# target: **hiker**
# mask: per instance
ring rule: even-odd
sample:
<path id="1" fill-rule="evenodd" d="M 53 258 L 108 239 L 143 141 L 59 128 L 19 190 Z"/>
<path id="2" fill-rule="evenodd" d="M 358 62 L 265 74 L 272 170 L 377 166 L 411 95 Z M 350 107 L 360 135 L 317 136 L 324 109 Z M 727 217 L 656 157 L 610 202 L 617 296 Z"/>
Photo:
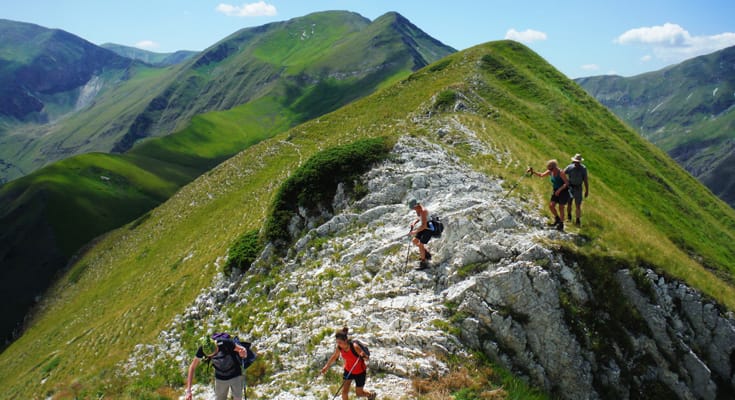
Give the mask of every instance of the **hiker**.
<path id="1" fill-rule="evenodd" d="M 247 343 L 243 345 L 238 344 L 227 335 L 220 336 L 216 334 L 212 337 L 205 336 L 199 339 L 199 346 L 195 356 L 188 369 L 186 385 L 186 400 L 192 400 L 191 388 L 196 368 L 203 361 L 211 363 L 215 370 L 215 400 L 227 400 L 228 392 L 231 391 L 233 399 L 242 400 L 245 383 L 241 368 L 241 359 L 248 358 Z"/>
<path id="2" fill-rule="evenodd" d="M 555 218 L 553 225 L 558 231 L 563 231 L 564 227 L 563 223 L 564 211 L 564 207 L 569 200 L 569 193 L 568 189 L 569 185 L 565 172 L 558 168 L 558 164 L 556 160 L 552 159 L 547 162 L 546 169 L 542 174 L 535 171 L 530 166 L 527 172 L 539 177 L 550 176 L 553 190 L 550 200 L 549 207 Z M 558 206 L 558 213 L 557 210 L 557 204 Z"/>
<path id="3" fill-rule="evenodd" d="M 417 199 L 411 198 L 408 204 L 409 208 L 415 211 L 418 218 L 411 224 L 411 228 L 408 235 L 413 237 L 412 241 L 414 245 L 418 246 L 420 254 L 420 263 L 418 269 L 421 270 L 429 267 L 428 261 L 431 260 L 431 255 L 425 246 L 432 237 L 433 232 L 429 225 L 429 210 L 416 200 Z M 417 228 L 416 226 L 420 222 Z"/>
<path id="4" fill-rule="evenodd" d="M 567 206 L 567 215 L 568 221 L 572 222 L 572 203 L 574 203 L 576 207 L 576 212 L 575 225 L 581 225 L 581 206 L 583 199 L 582 188 L 582 184 L 584 184 L 584 198 L 588 197 L 589 188 L 587 168 L 582 164 L 583 158 L 578 152 L 574 157 L 571 158 L 572 163 L 565 168 L 564 171 L 568 178 L 571 198 Z"/>
<path id="5" fill-rule="evenodd" d="M 354 342 L 348 339 L 348 328 L 344 326 L 341 330 L 337 330 L 335 334 L 336 342 L 336 347 L 334 352 L 320 372 L 323 375 L 337 360 L 341 356 L 344 361 L 344 365 L 343 380 L 341 389 L 342 395 L 342 400 L 348 400 L 351 383 L 354 379 L 356 386 L 356 397 L 366 397 L 370 400 L 374 400 L 377 396 L 377 392 L 368 392 L 363 389 L 366 381 L 366 373 L 367 367 L 366 362 L 369 358 L 369 355 L 364 353 L 361 347 Z"/>

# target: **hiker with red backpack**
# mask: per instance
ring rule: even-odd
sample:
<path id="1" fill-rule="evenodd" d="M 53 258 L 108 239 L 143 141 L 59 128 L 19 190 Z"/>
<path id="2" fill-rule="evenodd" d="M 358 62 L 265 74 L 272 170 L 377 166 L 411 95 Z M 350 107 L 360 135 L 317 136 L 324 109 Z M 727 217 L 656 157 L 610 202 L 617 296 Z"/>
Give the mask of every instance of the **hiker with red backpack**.
<path id="1" fill-rule="evenodd" d="M 252 364 L 256 357 L 255 353 L 250 348 L 250 343 L 240 341 L 237 337 L 233 337 L 226 333 L 216 333 L 211 336 L 204 336 L 199 339 L 197 352 L 188 369 L 186 385 L 186 400 L 192 400 L 191 388 L 196 368 L 202 361 L 211 363 L 215 370 L 215 400 L 226 400 L 231 390 L 233 399 L 242 400 L 245 387 L 245 382 L 242 370 Z"/>
<path id="2" fill-rule="evenodd" d="M 341 388 L 342 396 L 342 400 L 348 400 L 351 383 L 354 379 L 356 386 L 356 393 L 357 397 L 365 397 L 369 400 L 373 400 L 377 397 L 377 393 L 373 392 L 368 392 L 363 389 L 365 384 L 367 367 L 366 362 L 369 358 L 369 352 L 357 341 L 350 340 L 348 337 L 348 328 L 345 327 L 335 333 L 336 345 L 335 351 L 321 370 L 321 374 L 325 374 L 331 365 L 335 363 L 340 356 L 344 359 L 344 367 L 343 380 Z"/>

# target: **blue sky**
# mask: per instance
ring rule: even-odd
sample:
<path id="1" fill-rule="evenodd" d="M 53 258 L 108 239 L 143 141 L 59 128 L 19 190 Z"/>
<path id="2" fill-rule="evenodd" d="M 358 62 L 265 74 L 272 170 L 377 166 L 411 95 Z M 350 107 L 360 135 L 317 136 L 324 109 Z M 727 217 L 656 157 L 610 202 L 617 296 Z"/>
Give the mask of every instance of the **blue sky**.
<path id="1" fill-rule="evenodd" d="M 49 28 L 63 29 L 96 44 L 111 42 L 163 53 L 178 50 L 202 50 L 240 29 L 293 18 L 323 10 L 347 10 L 356 12 L 372 20 L 389 11 L 397 11 L 431 36 L 459 50 L 490 41 L 509 38 L 525 43 L 570 78 L 606 74 L 630 76 L 658 69 L 697 56 L 735 45 L 735 1 L 731 0 L 634 0 L 600 1 L 470 0 L 310 0 L 237 0 L 132 0 L 118 1 L 96 0 L 32 0 L 18 1 L 2 0 L 0 18 L 33 23 Z"/>

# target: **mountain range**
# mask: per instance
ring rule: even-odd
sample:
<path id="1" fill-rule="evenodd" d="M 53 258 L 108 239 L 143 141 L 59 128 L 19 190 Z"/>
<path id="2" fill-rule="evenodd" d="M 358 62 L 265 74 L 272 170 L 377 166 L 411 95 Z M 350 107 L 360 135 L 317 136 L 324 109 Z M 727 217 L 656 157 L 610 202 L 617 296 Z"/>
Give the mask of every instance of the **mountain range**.
<path id="1" fill-rule="evenodd" d="M 2 280 L 7 285 L 0 300 L 14 305 L 2 320 L 2 332 L 6 336 L 17 326 L 33 302 L 81 247 L 97 236 L 141 216 L 176 192 L 180 187 L 246 147 L 297 124 L 330 112 L 454 51 L 426 35 L 399 14 L 389 13 L 373 21 L 349 12 L 326 12 L 238 31 L 183 63 L 166 67 L 156 67 L 119 56 L 66 33 L 4 20 L 5 32 L 31 31 L 39 38 L 54 37 L 56 41 L 46 44 L 57 51 L 72 49 L 58 69 L 77 71 L 79 65 L 96 65 L 77 54 L 87 54 L 77 49 L 94 49 L 107 58 L 98 61 L 99 69 L 90 68 L 80 83 L 56 94 L 41 110 L 60 108 L 53 100 L 59 98 L 78 102 L 87 86 L 99 85 L 87 101 L 88 105 L 47 123 L 33 122 L 22 124 L 31 115 L 45 115 L 43 110 L 20 116 L 7 115 L 14 130 L 0 135 L 3 162 L 10 170 L 26 171 L 58 159 L 62 159 L 9 182 L 0 188 L 0 256 Z M 18 32 L 18 41 L 4 42 L 6 47 L 22 55 L 27 43 Z M 27 62 L 22 68 L 33 70 L 38 62 Z M 105 64 L 108 57 L 115 63 Z"/>
<path id="2" fill-rule="evenodd" d="M 444 376 L 453 377 L 456 385 L 442 387 L 454 395 L 478 396 L 485 390 L 517 390 L 501 378 L 504 367 L 546 392 L 562 398 L 578 398 L 589 387 L 601 398 L 673 398 L 729 396 L 733 388 L 728 358 L 735 349 L 732 320 L 724 310 L 735 308 L 732 281 L 735 250 L 735 213 L 659 149 L 650 144 L 543 59 L 519 43 L 504 41 L 478 46 L 444 58 L 357 101 L 257 143 L 191 182 L 141 219 L 108 233 L 81 255 L 42 300 L 27 330 L 0 355 L 0 381 L 10 397 L 179 397 L 187 364 L 201 335 L 220 330 L 237 331 L 252 341 L 261 355 L 260 363 L 248 370 L 251 393 L 278 399 L 329 397 L 336 387 L 313 378 L 333 343 L 333 329 L 348 323 L 356 333 L 372 338 L 381 374 L 371 375 L 370 384 L 419 398 Z M 577 151 L 586 156 L 592 184 L 581 226 L 563 234 L 546 227 L 549 182 L 525 176 L 528 164 L 540 166 L 553 157 L 562 161 Z M 431 243 L 436 265 L 424 275 L 415 273 L 405 227 L 414 219 L 404 202 L 415 196 L 442 215 L 447 225 L 443 238 Z M 258 244 L 249 252 L 257 260 L 236 269 L 230 265 L 239 242 L 255 239 Z M 208 375 L 202 368 L 196 380 L 207 387 Z M 52 353 L 31 351 L 46 345 Z M 683 281 L 701 293 L 695 297 Z M 698 296 L 715 299 L 705 305 Z"/>
<path id="3" fill-rule="evenodd" d="M 369 341 L 376 356 L 368 383 L 392 398 L 679 398 L 729 399 L 735 391 L 732 357 L 735 352 L 735 286 L 735 212 L 672 160 L 526 46 L 501 40 L 448 55 L 415 71 L 391 74 L 362 97 L 319 108 L 318 83 L 296 93 L 285 108 L 289 123 L 247 144 L 240 152 L 177 187 L 167 200 L 126 225 L 107 232 L 83 249 L 39 301 L 23 333 L 0 354 L 0 383 L 10 398 L 179 398 L 186 369 L 200 336 L 223 330 L 241 333 L 258 348 L 261 360 L 247 371 L 251 394 L 280 400 L 325 398 L 336 390 L 342 376 L 332 371 L 321 381 L 315 375 L 333 349 L 333 329 L 346 325 Z M 105 154 L 107 167 L 124 158 L 171 164 L 171 177 L 179 165 L 202 168 L 217 157 L 206 154 L 215 146 L 185 145 L 211 142 L 236 128 L 243 115 L 264 115 L 236 107 L 194 117 L 191 129 L 143 141 L 121 156 Z M 590 173 L 590 196 L 585 200 L 582 224 L 562 233 L 547 227 L 549 182 L 526 176 L 527 166 L 542 167 L 550 158 L 564 163 L 575 153 L 582 153 Z M 414 271 L 416 253 L 407 240 L 407 226 L 415 217 L 405 204 L 416 197 L 446 221 L 444 236 L 429 243 L 434 263 L 429 271 Z M 85 196 L 70 196 L 69 187 L 98 188 L 98 194 L 128 183 L 110 170 L 85 169 L 70 164 L 59 171 L 71 183 L 62 191 L 81 203 Z M 197 371 L 198 393 L 205 393 L 211 371 Z M 149 184 L 153 179 L 142 171 L 132 175 Z M 85 155 L 61 161 L 83 163 Z M 160 190 L 171 178 L 150 185 Z M 197 64 L 205 52 L 184 63 Z"/>
<path id="4" fill-rule="evenodd" d="M 735 208 L 735 176 L 732 165 L 735 154 L 735 72 L 735 46 L 706 55 L 697 57 L 660 70 L 626 78 L 618 76 L 595 76 L 575 80 L 587 91 L 647 139 L 661 148 L 723 200 Z"/>
<path id="5" fill-rule="evenodd" d="M 150 65 L 163 67 L 178 64 L 192 58 L 200 52 L 181 50 L 171 53 L 158 53 L 144 50 L 134 47 L 120 45 L 112 43 L 106 43 L 99 46 L 110 50 L 121 56 L 131 59 L 141 61 Z"/>

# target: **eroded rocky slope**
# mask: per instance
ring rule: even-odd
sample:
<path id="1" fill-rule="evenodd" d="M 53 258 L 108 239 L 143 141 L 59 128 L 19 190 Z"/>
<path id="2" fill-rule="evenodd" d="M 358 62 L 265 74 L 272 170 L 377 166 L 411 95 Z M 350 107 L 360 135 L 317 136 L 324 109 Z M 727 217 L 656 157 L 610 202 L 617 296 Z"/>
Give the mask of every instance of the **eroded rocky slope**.
<path id="1" fill-rule="evenodd" d="M 283 258 L 268 247 L 246 274 L 229 278 L 222 276 L 161 334 L 157 343 L 139 345 L 124 369 L 128 373 L 151 373 L 145 369 L 157 362 L 175 363 L 184 375 L 191 356 L 180 344 L 187 326 L 195 325 L 198 335 L 224 328 L 238 332 L 252 341 L 273 372 L 264 382 L 249 388 L 250 398 L 289 399 L 319 399 L 331 396 L 339 383 L 316 376 L 334 347 L 333 330 L 346 325 L 371 346 L 370 376 L 366 388 L 378 390 L 381 399 L 413 399 L 412 378 L 442 375 L 448 371 L 445 354 L 469 355 L 478 350 L 542 388 L 566 399 L 630 399 L 657 393 L 683 399 L 714 399 L 734 392 L 735 318 L 687 287 L 640 267 L 611 270 L 604 284 L 615 289 L 601 292 L 599 278 L 590 273 L 590 260 L 576 259 L 574 255 L 559 249 L 558 242 L 583 242 L 577 235 L 549 230 L 536 204 L 506 193 L 511 186 L 473 171 L 451 154 L 452 143 L 470 143 L 476 151 L 492 152 L 473 140 L 472 132 L 455 120 L 437 130 L 436 143 L 404 136 L 395 147 L 391 158 L 363 176 L 369 194 L 355 202 L 338 193 L 335 199 L 336 214 L 305 222 L 309 228 Z M 417 271 L 417 249 L 408 247 L 408 224 L 416 217 L 405 204 L 413 196 L 443 218 L 446 228 L 443 237 L 429 242 L 434 264 L 429 270 Z M 249 330 L 245 332 L 230 319 L 233 310 L 247 310 Z M 210 382 L 199 382 L 194 393 L 210 395 Z M 499 161 L 513 163 L 508 155 L 497 154 Z"/>

